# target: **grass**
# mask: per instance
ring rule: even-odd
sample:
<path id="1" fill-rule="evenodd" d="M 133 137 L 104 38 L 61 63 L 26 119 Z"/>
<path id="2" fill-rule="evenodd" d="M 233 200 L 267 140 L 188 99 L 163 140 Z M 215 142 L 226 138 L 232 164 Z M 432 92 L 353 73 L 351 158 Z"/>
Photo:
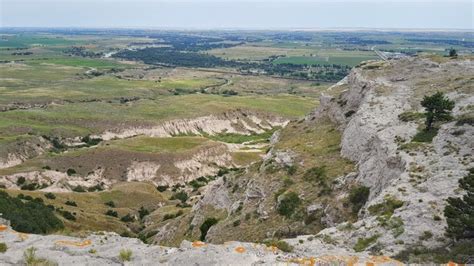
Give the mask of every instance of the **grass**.
<path id="1" fill-rule="evenodd" d="M 268 130 L 263 133 L 257 134 L 246 135 L 231 133 L 226 133 L 218 134 L 210 136 L 205 136 L 213 140 L 229 143 L 242 143 L 247 142 L 264 141 L 268 141 L 275 131 L 279 129 L 280 128 L 273 128 L 272 130 Z"/>
<path id="2" fill-rule="evenodd" d="M 113 148 L 122 149 L 130 151 L 142 152 L 151 153 L 176 153 L 188 151 L 202 146 L 210 143 L 207 138 L 199 137 L 179 137 L 161 138 L 157 138 L 142 136 L 131 138 L 111 141 L 108 146 L 108 148 Z"/>
<path id="3" fill-rule="evenodd" d="M 280 250 L 284 252 L 292 252 L 294 248 L 294 247 L 289 244 L 286 242 L 282 240 L 278 240 L 272 239 L 273 240 L 264 241 L 264 244 L 270 247 L 272 247 L 270 246 L 276 247 Z"/>
<path id="4" fill-rule="evenodd" d="M 119 253 L 119 257 L 120 261 L 124 262 L 129 261 L 133 260 L 132 259 L 133 254 L 132 250 L 128 249 L 121 249 Z"/>
<path id="5" fill-rule="evenodd" d="M 359 252 L 365 251 L 367 247 L 376 241 L 379 237 L 379 235 L 374 235 L 368 238 L 358 238 L 358 239 L 354 247 L 353 246 L 354 251 Z"/>
<path id="6" fill-rule="evenodd" d="M 0 253 L 4 253 L 6 252 L 8 248 L 6 244 L 7 243 L 1 242 L 0 243 Z"/>
<path id="7" fill-rule="evenodd" d="M 23 255 L 24 263 L 28 266 L 54 266 L 59 265 L 55 262 L 44 258 L 37 257 L 36 253 L 37 249 L 35 247 L 31 247 L 25 250 Z"/>
<path id="8" fill-rule="evenodd" d="M 420 131 L 413 137 L 412 141 L 415 142 L 422 142 L 431 143 L 433 138 L 437 135 L 438 131 L 438 129 L 436 128 L 432 128 L 434 129 L 426 130 L 424 129 Z"/>

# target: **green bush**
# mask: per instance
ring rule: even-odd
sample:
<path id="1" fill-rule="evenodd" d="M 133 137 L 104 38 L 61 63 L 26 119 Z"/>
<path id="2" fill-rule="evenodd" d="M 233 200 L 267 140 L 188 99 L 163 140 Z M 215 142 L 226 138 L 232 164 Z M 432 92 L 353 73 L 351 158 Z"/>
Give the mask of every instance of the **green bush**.
<path id="1" fill-rule="evenodd" d="M 285 252 L 292 252 L 294 248 L 294 247 L 287 243 L 287 242 L 280 240 L 275 240 L 274 239 L 270 240 L 264 241 L 264 244 L 268 246 L 272 246 L 276 247 L 282 251 Z"/>
<path id="2" fill-rule="evenodd" d="M 21 187 L 21 185 L 22 185 L 26 182 L 26 178 L 22 176 L 20 176 L 17 180 L 16 185 Z"/>
<path id="3" fill-rule="evenodd" d="M 129 214 L 126 215 L 122 217 L 121 216 L 121 221 L 124 222 L 133 222 L 135 220 L 134 217 Z"/>
<path id="4" fill-rule="evenodd" d="M 371 214 L 383 215 L 389 218 L 392 216 L 395 210 L 403 206 L 404 202 L 399 200 L 392 197 L 386 197 L 384 201 L 384 202 L 370 206 L 369 207 L 368 209 Z"/>
<path id="5" fill-rule="evenodd" d="M 23 200 L 19 197 L 15 198 L 11 197 L 4 191 L 0 191 L 0 213 L 2 213 L 2 217 L 10 221 L 13 229 L 20 232 L 40 234 L 50 233 L 60 229 L 64 228 L 63 223 L 54 215 L 53 211 L 42 203 L 34 201 L 23 202 Z"/>
<path id="6" fill-rule="evenodd" d="M 215 218 L 207 218 L 200 227 L 201 234 L 200 239 L 201 241 L 205 241 L 208 230 L 214 225 L 218 223 L 218 220 Z"/>
<path id="7" fill-rule="evenodd" d="M 286 169 L 286 170 L 289 175 L 293 175 L 295 174 L 297 170 L 297 166 L 295 165 L 290 165 L 292 166 L 288 166 Z"/>
<path id="8" fill-rule="evenodd" d="M 107 210 L 105 214 L 105 215 L 114 217 L 118 217 L 118 213 L 116 211 L 112 210 Z"/>
<path id="9" fill-rule="evenodd" d="M 75 221 L 76 219 L 76 218 L 71 212 L 67 211 L 59 210 L 61 211 L 58 211 L 64 218 L 71 221 Z"/>
<path id="10" fill-rule="evenodd" d="M 433 141 L 431 140 L 437 135 L 438 131 L 438 129 L 434 128 L 429 129 L 431 130 L 427 130 L 425 129 L 420 131 L 413 137 L 412 141 L 415 142 L 425 142 L 429 143 Z"/>
<path id="11" fill-rule="evenodd" d="M 56 197 L 53 193 L 49 192 L 47 193 L 45 193 L 44 196 L 49 199 L 53 200 L 57 198 Z"/>
<path id="12" fill-rule="evenodd" d="M 181 210 L 178 211 L 178 212 L 171 214 L 165 214 L 163 218 L 163 221 L 176 218 L 177 217 L 181 216 L 184 212 Z"/>
<path id="13" fill-rule="evenodd" d="M 69 200 L 64 203 L 67 205 L 77 207 L 77 206 L 76 202 L 72 201 L 69 201 Z"/>
<path id="14" fill-rule="evenodd" d="M 66 172 L 68 176 L 72 176 L 72 175 L 76 174 L 76 173 L 75 169 L 69 168 Z"/>
<path id="15" fill-rule="evenodd" d="M 326 171 L 325 166 L 322 166 L 318 167 L 314 167 L 307 170 L 303 176 L 303 178 L 305 181 L 312 182 L 317 182 L 320 184 L 326 181 Z"/>
<path id="16" fill-rule="evenodd" d="M 288 217 L 286 218 L 290 218 L 301 204 L 301 201 L 297 193 L 293 192 L 289 192 L 285 194 L 284 193 L 283 197 L 279 203 L 278 202 L 277 210 L 279 214 Z"/>
<path id="17" fill-rule="evenodd" d="M 180 191 L 174 194 L 170 197 L 170 200 L 174 200 L 178 199 L 179 200 L 183 203 L 185 203 L 187 201 L 188 197 L 187 193 L 183 191 Z"/>
<path id="18" fill-rule="evenodd" d="M 0 242 L 0 253 L 4 253 L 6 252 L 8 248 L 6 244 L 4 242 Z"/>
<path id="19" fill-rule="evenodd" d="M 139 218 L 142 219 L 146 216 L 150 214 L 150 212 L 142 206 L 141 206 L 138 212 L 139 212 Z"/>
<path id="20" fill-rule="evenodd" d="M 351 189 L 349 193 L 349 201 L 351 202 L 352 206 L 352 210 L 354 214 L 357 214 L 360 209 L 361 208 L 362 208 L 368 199 L 370 193 L 370 189 L 369 187 L 361 186 L 356 186 Z"/>
<path id="21" fill-rule="evenodd" d="M 71 190 L 75 192 L 79 192 L 83 193 L 81 192 L 86 192 L 86 189 L 83 187 L 79 185 L 75 187 Z"/>
<path id="22" fill-rule="evenodd" d="M 159 192 L 163 192 L 166 191 L 169 187 L 168 185 L 159 185 L 158 187 L 157 185 L 157 189 Z"/>
<path id="23" fill-rule="evenodd" d="M 367 238 L 358 238 L 358 240 L 353 248 L 356 252 L 361 252 L 365 250 L 369 245 L 376 241 L 379 237 L 379 235 L 374 235 L 374 236 Z"/>

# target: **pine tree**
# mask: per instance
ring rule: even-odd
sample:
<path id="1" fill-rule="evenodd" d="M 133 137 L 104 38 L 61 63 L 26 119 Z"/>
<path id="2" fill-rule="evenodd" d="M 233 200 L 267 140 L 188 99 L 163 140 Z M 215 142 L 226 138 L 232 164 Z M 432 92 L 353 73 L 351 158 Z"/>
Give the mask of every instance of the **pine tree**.
<path id="1" fill-rule="evenodd" d="M 468 175 L 459 180 L 459 187 L 465 190 L 466 194 L 461 198 L 455 198 L 451 197 L 447 199 L 448 204 L 445 208 L 444 212 L 448 226 L 446 231 L 448 236 L 458 239 L 474 239 L 474 168 L 471 168 Z"/>
<path id="2" fill-rule="evenodd" d="M 438 92 L 431 96 L 425 96 L 420 104 L 426 109 L 426 130 L 432 129 L 433 123 L 438 121 L 447 120 L 451 117 L 450 113 L 454 107 L 455 103 L 444 96 L 443 92 Z"/>

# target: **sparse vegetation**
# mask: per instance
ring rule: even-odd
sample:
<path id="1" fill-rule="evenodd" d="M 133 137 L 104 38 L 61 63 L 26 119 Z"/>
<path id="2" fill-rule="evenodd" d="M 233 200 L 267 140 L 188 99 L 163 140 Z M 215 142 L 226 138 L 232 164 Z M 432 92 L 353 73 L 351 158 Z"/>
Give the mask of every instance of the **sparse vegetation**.
<path id="1" fill-rule="evenodd" d="M 273 239 L 264 242 L 265 245 L 270 246 L 276 247 L 280 250 L 284 252 L 292 252 L 293 250 L 295 248 L 286 242 L 282 240 L 277 240 Z"/>
<path id="2" fill-rule="evenodd" d="M 59 265 L 57 263 L 47 259 L 43 258 L 37 257 L 36 253 L 37 249 L 35 247 L 31 247 L 25 250 L 23 255 L 24 263 L 28 266 L 55 266 Z"/>
<path id="3" fill-rule="evenodd" d="M 379 235 L 373 235 L 373 236 L 366 238 L 358 238 L 358 239 L 354 247 L 353 246 L 354 251 L 359 252 L 361 252 L 367 249 L 367 247 L 374 243 L 379 237 Z"/>
<path id="4" fill-rule="evenodd" d="M 128 249 L 121 249 L 119 253 L 119 257 L 120 261 L 124 262 L 128 261 L 130 261 L 132 260 L 133 254 L 132 250 Z"/>
<path id="5" fill-rule="evenodd" d="M 369 212 L 374 215 L 383 215 L 389 218 L 392 216 L 395 210 L 403 206 L 404 202 L 393 197 L 389 196 L 385 198 L 384 202 L 378 204 L 372 205 L 368 207 Z"/>

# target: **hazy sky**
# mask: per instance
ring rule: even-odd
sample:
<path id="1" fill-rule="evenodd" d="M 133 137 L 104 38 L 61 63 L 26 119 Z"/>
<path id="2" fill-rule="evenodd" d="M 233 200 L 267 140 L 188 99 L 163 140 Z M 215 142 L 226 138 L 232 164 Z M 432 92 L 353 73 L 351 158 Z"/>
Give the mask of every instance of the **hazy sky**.
<path id="1" fill-rule="evenodd" d="M 165 28 L 247 28 L 252 29 L 275 28 L 330 28 L 337 27 L 348 28 L 357 27 L 380 28 L 432 28 L 473 29 L 473 4 L 471 0 L 420 0 L 416 1 L 398 0 L 372 0 L 366 1 L 344 0 L 335 1 L 325 0 L 282 0 L 278 1 L 262 0 L 258 1 L 240 0 L 236 1 L 226 0 L 217 1 L 201 0 L 176 1 L 168 0 L 64 0 L 0 0 L 0 26 L 5 27 L 15 26 L 56 27 L 142 27 Z"/>

